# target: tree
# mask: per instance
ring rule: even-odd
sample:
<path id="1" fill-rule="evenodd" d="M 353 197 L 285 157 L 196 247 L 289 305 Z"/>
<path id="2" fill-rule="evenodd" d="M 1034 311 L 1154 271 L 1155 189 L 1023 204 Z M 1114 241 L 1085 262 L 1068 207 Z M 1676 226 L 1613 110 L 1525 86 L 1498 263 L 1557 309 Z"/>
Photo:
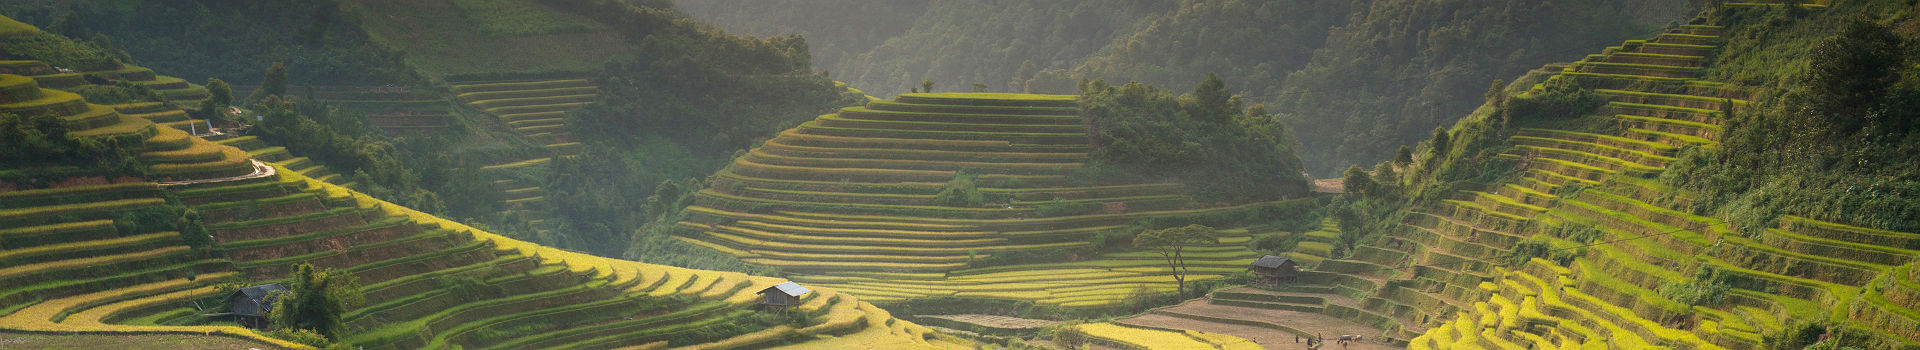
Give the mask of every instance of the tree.
<path id="1" fill-rule="evenodd" d="M 1208 120 L 1224 120 L 1234 112 L 1242 109 L 1234 105 L 1237 100 L 1233 94 L 1227 90 L 1223 81 L 1215 73 L 1209 73 L 1206 79 L 1197 85 L 1192 93 L 1194 109 L 1190 113 L 1190 117 Z"/>
<path id="2" fill-rule="evenodd" d="M 277 95 L 284 96 L 287 90 L 288 84 L 287 72 L 284 63 L 276 62 L 267 69 L 264 75 L 260 89 L 267 95 Z"/>
<path id="3" fill-rule="evenodd" d="M 933 92 L 933 86 L 935 82 L 933 79 L 926 79 L 921 82 L 919 91 L 929 93 Z"/>
<path id="4" fill-rule="evenodd" d="M 1866 124 L 1869 110 L 1878 106 L 1882 96 L 1901 79 L 1899 72 L 1905 62 L 1902 39 L 1883 26 L 1863 20 L 1855 20 L 1841 35 L 1821 41 L 1814 47 L 1804 84 L 1811 95 L 1811 102 L 1825 113 L 1832 131 L 1843 134 L 1855 131 Z"/>
<path id="5" fill-rule="evenodd" d="M 216 116 L 227 116 L 226 109 L 231 105 L 232 99 L 232 95 L 231 86 L 223 80 L 215 78 L 209 78 L 205 86 L 211 96 L 201 102 L 199 108 L 199 112 L 209 117 Z M 224 120 L 228 118 L 219 118 Z"/>
<path id="6" fill-rule="evenodd" d="M 988 92 L 990 91 L 988 85 L 981 83 L 973 83 L 972 86 L 972 92 L 981 93 Z"/>
<path id="7" fill-rule="evenodd" d="M 91 38 L 93 34 L 80 17 L 78 11 L 69 11 L 68 14 L 53 25 L 57 33 L 72 38 Z"/>
<path id="8" fill-rule="evenodd" d="M 1350 195 L 1369 195 L 1373 190 L 1375 185 L 1369 174 L 1356 165 L 1349 165 L 1351 166 L 1343 172 L 1343 188 L 1344 192 Z"/>
<path id="9" fill-rule="evenodd" d="M 1452 148 L 1450 139 L 1445 126 L 1436 126 L 1432 135 L 1429 149 L 1430 155 L 1423 170 L 1428 171 L 1434 171 L 1437 166 L 1447 157 L 1447 154 Z"/>
<path id="10" fill-rule="evenodd" d="M 345 272 L 317 268 L 309 264 L 302 263 L 292 265 L 287 288 L 277 299 L 269 316 L 276 327 L 311 330 L 332 339 L 339 339 L 346 331 L 342 318 L 350 306 L 364 302 L 358 278 Z"/>
<path id="11" fill-rule="evenodd" d="M 1394 160 L 1395 165 L 1400 166 L 1406 166 L 1412 164 L 1413 161 L 1411 149 L 1407 146 L 1401 145 L 1397 151 Z"/>
<path id="12" fill-rule="evenodd" d="M 1136 249 L 1149 250 L 1162 256 L 1165 260 L 1177 284 L 1177 290 L 1182 297 L 1186 296 L 1185 280 L 1188 275 L 1188 269 L 1185 263 L 1183 251 L 1190 246 L 1216 243 L 1218 239 L 1218 231 L 1210 227 L 1196 224 L 1182 227 L 1143 231 L 1134 238 L 1132 246 Z"/>

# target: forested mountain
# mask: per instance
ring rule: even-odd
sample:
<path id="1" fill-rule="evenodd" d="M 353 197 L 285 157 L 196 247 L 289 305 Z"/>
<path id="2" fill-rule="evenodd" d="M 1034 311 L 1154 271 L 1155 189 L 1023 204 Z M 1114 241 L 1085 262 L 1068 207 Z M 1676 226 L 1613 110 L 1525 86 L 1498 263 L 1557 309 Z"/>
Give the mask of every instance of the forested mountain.
<path id="1" fill-rule="evenodd" d="M 1188 86 L 1215 72 L 1252 103 L 1265 103 L 1302 135 L 1302 157 L 1313 174 L 1327 177 L 1346 164 L 1382 161 L 1397 147 L 1472 110 L 1471 100 L 1491 83 L 1545 63 L 1576 60 L 1584 48 L 1649 33 L 1686 13 L 1687 2 L 1631 0 L 1376 0 L 1370 1 L 1250 0 L 1187 0 L 1179 2 L 1010 2 L 987 7 L 964 1 L 933 1 L 924 6 L 884 6 L 884 1 L 795 2 L 786 5 L 740 0 L 682 0 L 679 8 L 722 27 L 757 35 L 804 34 L 815 45 L 816 70 L 829 70 L 839 79 L 882 96 L 908 91 L 924 79 L 934 79 L 936 91 L 968 91 L 976 82 L 993 91 L 1073 92 L 1080 78 L 1100 78 L 1115 82 L 1137 80 L 1163 86 Z M 982 11 L 996 11 L 1040 20 L 1009 21 Z"/>

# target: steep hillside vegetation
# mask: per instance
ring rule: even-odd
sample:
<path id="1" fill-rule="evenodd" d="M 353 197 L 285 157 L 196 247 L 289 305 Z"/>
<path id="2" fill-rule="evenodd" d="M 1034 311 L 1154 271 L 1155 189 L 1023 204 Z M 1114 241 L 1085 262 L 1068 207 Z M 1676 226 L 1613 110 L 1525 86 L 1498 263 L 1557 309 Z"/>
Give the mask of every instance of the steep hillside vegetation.
<path id="1" fill-rule="evenodd" d="M 335 1 L 247 1 L 239 2 L 208 0 L 174 1 L 53 1 L 29 0 L 0 3 L 0 14 L 47 28 L 59 34 L 83 40 L 106 42 L 139 58 L 139 63 L 195 81 L 217 78 L 229 81 L 255 82 L 272 63 L 281 62 L 296 68 L 289 77 L 296 84 L 376 84 L 413 82 L 415 75 L 400 62 L 398 55 L 372 41 L 359 28 L 360 21 L 351 14 L 343 13 Z"/>
<path id="2" fill-rule="evenodd" d="M 1645 40 L 1631 40 L 1569 64 L 1549 66 L 1516 82 L 1513 89 L 1492 89 L 1482 109 L 1427 141 L 1416 159 L 1382 165 L 1373 177 L 1354 168 L 1346 179 L 1350 196 L 1335 209 L 1344 231 L 1354 233 L 1335 251 L 1346 252 L 1322 263 L 1309 275 L 1330 287 L 1324 300 L 1349 299 L 1358 304 L 1356 318 L 1386 329 L 1385 338 L 1410 341 L 1409 347 L 1564 348 L 1568 347 L 1801 348 L 1819 342 L 1835 347 L 1898 348 L 1915 346 L 1914 305 L 1903 289 L 1912 284 L 1911 264 L 1920 254 L 1912 244 L 1911 219 L 1886 219 L 1908 210 L 1907 179 L 1900 175 L 1853 180 L 1881 190 L 1864 198 L 1818 185 L 1767 191 L 1768 186 L 1879 174 L 1905 174 L 1909 167 L 1878 163 L 1909 144 L 1886 140 L 1839 144 L 1846 154 L 1882 154 L 1854 159 L 1805 150 L 1809 145 L 1777 136 L 1793 133 L 1853 135 L 1860 130 L 1879 130 L 1869 136 L 1904 140 L 1911 128 L 1884 129 L 1910 117 L 1892 111 L 1916 73 L 1910 63 L 1912 4 L 1854 3 L 1808 7 L 1721 3 L 1692 22 Z M 1882 87 L 1821 96 L 1822 83 L 1883 81 Z M 1846 128 L 1847 110 L 1831 106 L 1872 109 L 1858 129 Z M 1830 158 L 1872 161 L 1778 168 L 1782 163 Z M 1851 95 L 1860 103 L 1831 104 Z M 1775 163 L 1775 170 L 1747 167 Z"/>

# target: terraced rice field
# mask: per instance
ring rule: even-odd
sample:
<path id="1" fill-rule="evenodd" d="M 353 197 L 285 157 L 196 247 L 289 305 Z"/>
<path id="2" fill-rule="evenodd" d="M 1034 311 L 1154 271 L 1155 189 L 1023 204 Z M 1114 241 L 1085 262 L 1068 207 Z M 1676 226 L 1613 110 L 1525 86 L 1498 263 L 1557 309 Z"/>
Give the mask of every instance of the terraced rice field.
<path id="1" fill-rule="evenodd" d="M 11 101 L 0 105 L 0 112 L 28 115 L 53 115 L 67 125 L 71 136 L 82 137 L 119 138 L 139 142 L 139 160 L 150 166 L 150 177 L 160 181 L 176 181 L 228 177 L 248 174 L 257 171 L 245 152 L 188 136 L 185 132 L 174 129 L 157 127 L 154 117 L 163 120 L 184 119 L 184 112 L 177 115 L 163 111 L 150 111 L 154 107 L 129 108 L 142 113 L 130 115 L 122 114 L 119 108 L 88 103 L 75 94 L 63 91 L 41 88 L 37 80 L 24 76 L 0 74 L 0 101 Z"/>
<path id="2" fill-rule="evenodd" d="M 143 159 L 156 166 L 150 180 L 209 179 L 169 185 L 140 181 L 0 193 L 0 297 L 0 332 L 218 336 L 291 348 L 302 346 L 267 337 L 223 319 L 203 317 L 190 301 L 218 298 L 214 285 L 227 282 L 267 283 L 284 277 L 290 264 L 303 263 L 349 272 L 359 277 L 369 302 L 348 310 L 348 335 L 337 341 L 369 348 L 591 348 L 688 346 L 746 348 L 791 344 L 798 347 L 843 348 L 854 344 L 892 348 L 934 348 L 966 343 L 892 317 L 885 311 L 841 292 L 816 286 L 797 309 L 804 321 L 773 325 L 753 321 L 760 290 L 783 280 L 732 273 L 691 270 L 590 256 L 517 241 L 372 198 L 279 165 L 270 176 L 238 177 L 223 164 L 240 163 L 252 174 L 254 157 L 291 165 L 309 163 L 251 138 L 229 138 L 217 143 L 153 124 L 165 108 L 142 104 L 111 107 L 88 104 L 69 93 L 38 88 L 35 79 L 0 74 L 0 100 L 17 102 L 0 105 L 0 112 L 58 114 L 82 137 L 128 137 L 144 141 Z M 171 203 L 188 206 L 200 213 L 215 242 L 207 253 L 188 248 L 177 232 L 126 232 L 131 226 L 115 224 L 124 213 Z M 124 117 L 122 110 L 147 117 Z"/>
<path id="3" fill-rule="evenodd" d="M 171 231 L 118 237 L 110 220 L 63 222 L 69 218 L 109 217 L 110 212 L 160 204 L 161 186 L 143 183 L 2 193 L 5 203 L 36 206 L 7 209 L 0 221 L 18 229 L 0 230 L 1 258 L 10 268 L 0 269 L 0 296 L 14 306 L 0 312 L 0 329 L 35 332 L 58 331 L 219 334 L 290 346 L 227 323 L 202 319 L 185 301 L 213 294 L 212 285 L 233 280 L 271 281 L 283 275 L 288 264 L 300 262 L 351 272 L 359 277 L 370 302 L 351 309 L 346 317 L 352 335 L 342 341 L 374 348 L 463 347 L 594 347 L 713 344 L 744 348 L 827 336 L 827 344 L 853 339 L 910 348 L 945 344 L 925 328 L 892 319 L 884 311 L 833 290 L 816 288 L 799 311 L 811 316 L 805 324 L 783 325 L 739 333 L 691 333 L 699 327 L 741 319 L 759 299 L 755 292 L 781 280 L 737 274 L 682 269 L 594 257 L 515 241 L 384 202 L 283 169 L 281 176 L 231 183 L 203 184 L 165 190 L 206 214 L 222 258 L 204 258 L 188 250 Z M 447 278 L 473 278 L 492 288 L 492 295 L 465 295 L 448 290 Z M 514 329 L 509 334 L 479 329 Z"/>
<path id="4" fill-rule="evenodd" d="M 1920 234 L 1868 229 L 1789 216 L 1752 238 L 1735 235 L 1723 219 L 1696 215 L 1648 203 L 1675 191 L 1654 179 L 1683 147 L 1717 147 L 1723 109 L 1743 110 L 1751 89 L 1696 79 L 1718 44 L 1722 28 L 1690 24 L 1650 40 L 1627 42 L 1568 66 L 1549 79 L 1576 81 L 1611 101 L 1597 118 L 1615 121 L 1617 131 L 1553 128 L 1523 129 L 1507 140 L 1513 151 L 1501 156 L 1518 162 L 1524 170 L 1518 179 L 1457 192 L 1452 199 L 1415 209 L 1389 239 L 1356 248 L 1350 257 L 1323 261 L 1301 281 L 1279 292 L 1216 294 L 1213 304 L 1329 314 L 1385 330 L 1368 336 L 1404 341 L 1412 348 L 1754 348 L 1761 335 L 1801 320 L 1825 320 L 1870 334 L 1872 342 L 1888 349 L 1920 339 L 1920 301 L 1915 298 L 1914 258 L 1920 251 Z M 1487 263 L 1526 239 L 1543 240 L 1560 247 L 1581 245 L 1555 233 L 1576 226 L 1597 229 L 1596 244 L 1566 266 L 1538 258 L 1518 267 Z M 1664 281 L 1685 281 L 1703 267 L 1731 274 L 1734 288 L 1724 303 L 1692 306 L 1677 303 L 1656 292 Z M 1565 196 L 1567 185 L 1586 188 Z M 1224 319 L 1228 312 L 1198 315 Z"/>
<path id="5" fill-rule="evenodd" d="M 455 83 L 450 86 L 456 100 L 471 108 L 496 117 L 503 123 L 534 143 L 543 145 L 556 156 L 577 156 L 582 145 L 574 141 L 566 123 L 566 111 L 588 105 L 598 96 L 598 88 L 586 79 L 557 79 L 526 81 L 488 81 Z M 502 207 L 507 208 L 503 215 L 516 215 L 538 230 L 545 230 L 546 203 L 543 190 L 534 184 L 523 184 L 504 177 L 496 180 L 496 186 L 504 193 Z M 506 169 L 543 164 L 550 158 L 536 158 L 488 166 L 488 170 Z"/>
<path id="6" fill-rule="evenodd" d="M 981 272 L 981 260 L 999 254 L 1085 247 L 1088 237 L 1103 231 L 1122 230 L 1138 219 L 1236 209 L 1205 207 L 1193 202 L 1179 183 L 1131 183 L 1073 184 L 1066 178 L 1088 161 L 1089 144 L 1074 96 L 1013 94 L 908 94 L 829 114 L 778 135 L 720 172 L 711 188 L 699 193 L 687 220 L 678 224 L 690 242 L 732 254 L 746 261 L 796 272 L 799 280 L 835 285 L 879 302 L 940 295 L 1006 298 L 1069 306 L 1103 306 L 1137 291 L 1171 290 L 1171 279 L 1150 281 L 1156 267 L 1146 256 L 1060 257 L 1069 263 L 1018 266 L 1038 273 L 1020 276 Z M 942 205 L 936 195 L 963 171 L 978 175 L 973 181 L 988 200 L 977 206 Z M 1224 245 L 1206 266 L 1221 269 L 1202 278 L 1228 273 L 1257 257 L 1236 245 Z M 1058 273 L 1083 275 L 1075 278 L 1048 278 Z M 1117 283 L 1113 288 L 1094 288 L 1092 283 Z M 982 280 L 1007 282 L 1005 286 L 987 286 Z"/>
<path id="7" fill-rule="evenodd" d="M 799 311 L 811 316 L 806 323 L 768 327 L 751 323 L 752 332 L 693 333 L 698 327 L 740 320 L 758 300 L 756 292 L 781 280 L 737 274 L 682 269 L 594 257 L 515 241 L 384 202 L 283 169 L 279 176 L 163 189 L 152 182 L 0 193 L 7 206 L 0 222 L 14 228 L 0 231 L 1 258 L 10 268 L 0 269 L 0 295 L 11 307 L 0 311 L 0 329 L 35 332 L 68 331 L 192 334 L 218 334 L 289 346 L 224 322 L 202 319 L 185 301 L 213 294 L 212 285 L 234 280 L 271 281 L 283 275 L 288 264 L 299 262 L 351 272 L 359 277 L 370 302 L 351 309 L 346 317 L 352 335 L 342 341 L 374 348 L 461 347 L 600 347 L 710 344 L 743 347 L 806 341 L 826 334 L 825 344 L 855 340 L 908 348 L 945 344 L 925 328 L 892 319 L 886 312 L 831 289 L 815 288 Z M 187 250 L 172 232 L 126 235 L 114 231 L 110 213 L 159 204 L 165 192 L 205 214 L 222 258 L 207 258 Z M 491 295 L 460 294 L 448 289 L 447 278 L 472 278 L 491 288 Z M 475 332 L 481 329 L 512 329 L 516 332 Z"/>
<path id="8" fill-rule="evenodd" d="M 197 106 L 199 102 L 211 96 L 206 87 L 188 82 L 180 78 L 158 75 L 149 68 L 123 64 L 107 69 L 71 72 L 62 72 L 42 62 L 29 60 L 20 61 L 0 61 L 0 70 L 8 74 L 17 74 L 31 77 L 39 82 L 42 87 L 54 89 L 66 89 L 91 84 L 86 80 L 85 75 L 99 76 L 106 79 L 123 80 L 152 89 L 166 100 L 185 106 Z"/>

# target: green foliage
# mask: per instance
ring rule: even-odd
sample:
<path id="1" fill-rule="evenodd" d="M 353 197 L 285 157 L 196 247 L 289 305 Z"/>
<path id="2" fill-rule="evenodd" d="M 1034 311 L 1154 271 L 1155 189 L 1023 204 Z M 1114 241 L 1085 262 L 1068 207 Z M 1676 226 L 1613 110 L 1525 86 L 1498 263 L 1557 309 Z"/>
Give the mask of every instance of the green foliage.
<path id="1" fill-rule="evenodd" d="M 1342 180 L 1343 191 L 1348 194 L 1353 195 L 1366 195 L 1373 193 L 1376 186 L 1371 176 L 1357 165 L 1352 165 L 1343 173 Z"/>
<path id="2" fill-rule="evenodd" d="M 504 289 L 499 286 L 491 285 L 485 282 L 484 277 L 490 274 L 492 270 L 483 270 L 479 271 L 445 276 L 433 280 L 440 290 L 445 290 L 450 294 L 469 301 L 479 301 L 504 296 Z"/>
<path id="3" fill-rule="evenodd" d="M 137 159 L 137 152 L 142 146 L 136 137 L 96 138 L 75 138 L 67 136 L 68 128 L 58 117 L 51 115 L 40 115 L 22 116 L 10 113 L 0 113 L 0 163 L 17 165 L 70 166 L 137 176 L 144 174 L 146 166 Z"/>
<path id="4" fill-rule="evenodd" d="M 100 104 L 121 104 L 139 102 L 165 102 L 165 98 L 160 95 L 151 88 L 123 80 L 116 80 L 109 84 L 95 85 L 85 85 L 72 88 L 69 91 L 79 94 L 89 103 Z"/>
<path id="5" fill-rule="evenodd" d="M 532 1 L 502 0 L 452 0 L 451 3 L 464 15 L 478 26 L 480 30 L 491 36 L 516 36 L 599 30 L 604 28 L 596 23 L 580 21 L 577 16 L 558 12 Z"/>
<path id="6" fill-rule="evenodd" d="M 1720 57 L 1718 74 L 1739 79 L 1780 79 L 1778 93 L 1763 96 L 1744 109 L 1730 110 L 1719 147 L 1683 150 L 1660 178 L 1662 183 L 1697 194 L 1685 202 L 1665 203 L 1700 213 L 1720 213 L 1744 234 L 1774 226 L 1774 219 L 1785 213 L 1821 220 L 1899 231 L 1920 231 L 1920 223 L 1910 218 L 1920 217 L 1920 169 L 1911 166 L 1920 162 L 1920 110 L 1920 70 L 1897 62 L 1908 62 L 1912 50 L 1899 50 L 1879 24 L 1849 20 L 1846 11 L 1871 12 L 1891 5 L 1878 3 L 1834 9 L 1841 12 L 1802 21 L 1773 10 L 1722 14 L 1721 20 L 1735 28 L 1728 44 L 1743 55 Z M 1774 52 L 1805 52 L 1806 57 L 1784 58 Z M 1781 66 L 1806 68 L 1783 72 Z"/>
<path id="7" fill-rule="evenodd" d="M 1522 266 L 1532 259 L 1537 258 L 1543 258 L 1563 266 L 1571 264 L 1573 260 L 1583 255 L 1584 249 L 1565 249 L 1555 246 L 1551 241 L 1535 237 L 1531 237 L 1518 243 L 1508 252 L 1501 256 L 1501 261 L 1508 266 Z"/>
<path id="8" fill-rule="evenodd" d="M 691 204 L 695 196 L 704 186 L 703 182 L 691 179 L 676 181 L 662 181 L 646 199 L 645 213 L 633 219 L 644 220 L 630 234 L 619 255 L 629 260 L 707 270 L 731 271 L 763 276 L 776 275 L 778 271 L 771 267 L 746 263 L 729 254 L 698 246 L 673 238 L 677 223 L 685 218 L 684 209 Z"/>
<path id="9" fill-rule="evenodd" d="M 1186 296 L 1186 280 L 1188 269 L 1185 263 L 1184 250 L 1190 246 L 1217 243 L 1219 232 L 1213 228 L 1201 225 L 1189 225 L 1182 227 L 1143 231 L 1134 237 L 1132 244 L 1134 249 L 1150 251 L 1160 255 L 1166 260 L 1171 274 L 1178 286 L 1178 295 Z"/>
<path id="10" fill-rule="evenodd" d="M 1728 292 L 1731 288 L 1731 284 L 1727 275 L 1712 267 L 1703 265 L 1696 270 L 1693 280 L 1689 281 L 1671 281 L 1663 282 L 1658 291 L 1661 296 L 1679 303 L 1694 306 L 1710 306 L 1717 305 L 1724 301 Z"/>
<path id="11" fill-rule="evenodd" d="M 257 101 L 261 98 L 269 96 L 286 96 L 288 84 L 287 69 L 283 62 L 275 62 L 264 71 L 260 87 L 255 96 L 250 96 L 248 101 Z"/>
<path id="12" fill-rule="evenodd" d="M 946 183 L 936 195 L 934 202 L 938 205 L 953 207 L 978 208 L 986 204 L 986 197 L 978 188 L 975 182 L 980 173 L 975 169 L 964 169 L 957 172 L 952 180 Z"/>
<path id="13" fill-rule="evenodd" d="M 1307 181 L 1301 173 L 1299 158 L 1292 152 L 1298 145 L 1288 127 L 1266 113 L 1264 107 L 1243 108 L 1239 99 L 1231 96 L 1217 77 L 1211 76 L 1192 92 L 1178 97 L 1138 82 L 1116 87 L 1100 82 L 1091 83 L 1081 101 L 1083 113 L 1089 118 L 1094 146 L 1092 168 L 1102 169 L 1107 176 L 1136 177 L 1149 180 L 1178 179 L 1185 183 L 1198 199 L 1206 201 L 1248 201 L 1293 198 L 1307 195 Z"/>
<path id="14" fill-rule="evenodd" d="M 1411 165 L 1413 161 L 1411 149 L 1408 146 L 1402 145 L 1396 152 L 1394 159 L 1395 165 L 1404 166 Z"/>
<path id="15" fill-rule="evenodd" d="M 1836 135 L 1850 134 L 1870 124 L 1884 124 L 1888 131 L 1903 131 L 1911 116 L 1891 115 L 1886 111 L 1875 111 L 1876 107 L 1883 107 L 1888 103 L 1884 99 L 1892 97 L 1889 92 L 1901 79 L 1900 71 L 1905 68 L 1907 59 L 1903 40 L 1883 25 L 1856 19 L 1840 34 L 1822 41 L 1813 48 L 1813 56 L 1808 58 L 1808 70 L 1802 82 L 1808 96 L 1808 104 L 1820 118 L 1815 126 L 1823 126 Z"/>
<path id="16" fill-rule="evenodd" d="M 1544 88 L 1527 95 L 1508 97 L 1502 95 L 1489 97 L 1489 103 L 1498 108 L 1491 120 L 1503 127 L 1509 122 L 1528 123 L 1537 123 L 1541 121 L 1570 118 L 1583 116 L 1597 109 L 1606 101 L 1591 91 L 1581 87 L 1570 79 L 1560 79 L 1544 85 Z"/>
<path id="17" fill-rule="evenodd" d="M 422 188 L 420 172 L 401 160 L 402 155 L 393 144 L 382 140 L 373 135 L 360 116 L 348 115 L 315 101 L 298 101 L 277 96 L 267 96 L 251 107 L 264 118 L 253 127 L 253 132 L 267 142 L 286 147 L 291 152 L 303 155 L 327 165 L 330 169 L 343 174 L 351 174 L 353 180 L 364 185 L 361 192 L 425 212 L 442 213 L 446 211 L 446 206 L 436 193 Z"/>
<path id="18" fill-rule="evenodd" d="M 1556 225 L 1549 227 L 1547 233 L 1552 236 L 1574 242 L 1584 244 L 1588 244 L 1605 234 L 1593 225 L 1577 223 L 1567 223 L 1569 224 Z"/>
<path id="19" fill-rule="evenodd" d="M 5 52 L 0 57 L 9 60 L 38 60 L 56 67 L 77 70 L 110 70 L 119 68 L 121 62 L 116 58 L 123 54 L 104 48 L 96 47 L 93 43 L 70 39 L 53 33 L 41 32 L 36 34 L 0 39 L 0 52 Z"/>
<path id="20" fill-rule="evenodd" d="M 230 123 L 235 122 L 227 110 L 233 101 L 231 86 L 224 81 L 216 78 L 209 78 L 205 86 L 209 93 L 209 97 L 201 102 L 198 108 L 198 112 L 204 115 L 222 117 L 217 119 L 225 120 Z"/>
<path id="21" fill-rule="evenodd" d="M 333 344 L 333 341 L 327 340 L 327 336 L 321 335 L 311 330 L 306 329 L 288 328 L 280 328 L 266 334 L 267 336 L 272 337 L 302 345 L 310 346 L 316 348 L 325 348 L 329 345 Z"/>
<path id="22" fill-rule="evenodd" d="M 1048 203 L 1035 206 L 1034 215 L 1038 217 L 1055 217 L 1089 213 L 1090 212 L 1100 209 L 1100 203 L 1082 201 L 1074 202 L 1060 198 L 1056 198 Z"/>
<path id="23" fill-rule="evenodd" d="M 1818 342 L 1827 331 L 1827 325 L 1815 321 L 1798 321 L 1787 325 L 1783 328 L 1762 333 L 1761 343 L 1766 350 L 1801 350 Z"/>
<path id="24" fill-rule="evenodd" d="M 147 233 L 169 231 L 178 232 L 184 243 L 198 253 L 205 254 L 211 247 L 213 242 L 208 230 L 203 224 L 201 215 L 193 209 L 178 205 L 168 204 L 169 205 L 152 206 L 121 212 L 112 220 L 116 229 L 121 236 L 128 236 Z"/>
<path id="25" fill-rule="evenodd" d="M 340 14 L 339 1 L 266 0 L 237 2 L 217 0 L 179 0 L 123 2 L 89 1 L 58 2 L 47 6 L 0 6 L 5 15 L 32 23 L 49 24 L 56 15 L 71 14 L 80 17 L 94 33 L 113 38 L 117 48 L 140 58 L 139 64 L 196 82 L 215 77 L 240 82 L 255 82 L 272 62 L 287 62 L 291 79 L 327 83 L 406 83 L 414 79 L 396 54 L 371 43 L 356 21 Z M 68 63 L 52 63 L 60 66 L 72 68 Z"/>
<path id="26" fill-rule="evenodd" d="M 304 329 L 332 339 L 340 338 L 346 331 L 342 318 L 348 308 L 365 302 L 357 277 L 345 272 L 317 268 L 308 264 L 292 264 L 288 278 L 287 289 L 278 298 L 268 317 L 277 328 Z"/>

